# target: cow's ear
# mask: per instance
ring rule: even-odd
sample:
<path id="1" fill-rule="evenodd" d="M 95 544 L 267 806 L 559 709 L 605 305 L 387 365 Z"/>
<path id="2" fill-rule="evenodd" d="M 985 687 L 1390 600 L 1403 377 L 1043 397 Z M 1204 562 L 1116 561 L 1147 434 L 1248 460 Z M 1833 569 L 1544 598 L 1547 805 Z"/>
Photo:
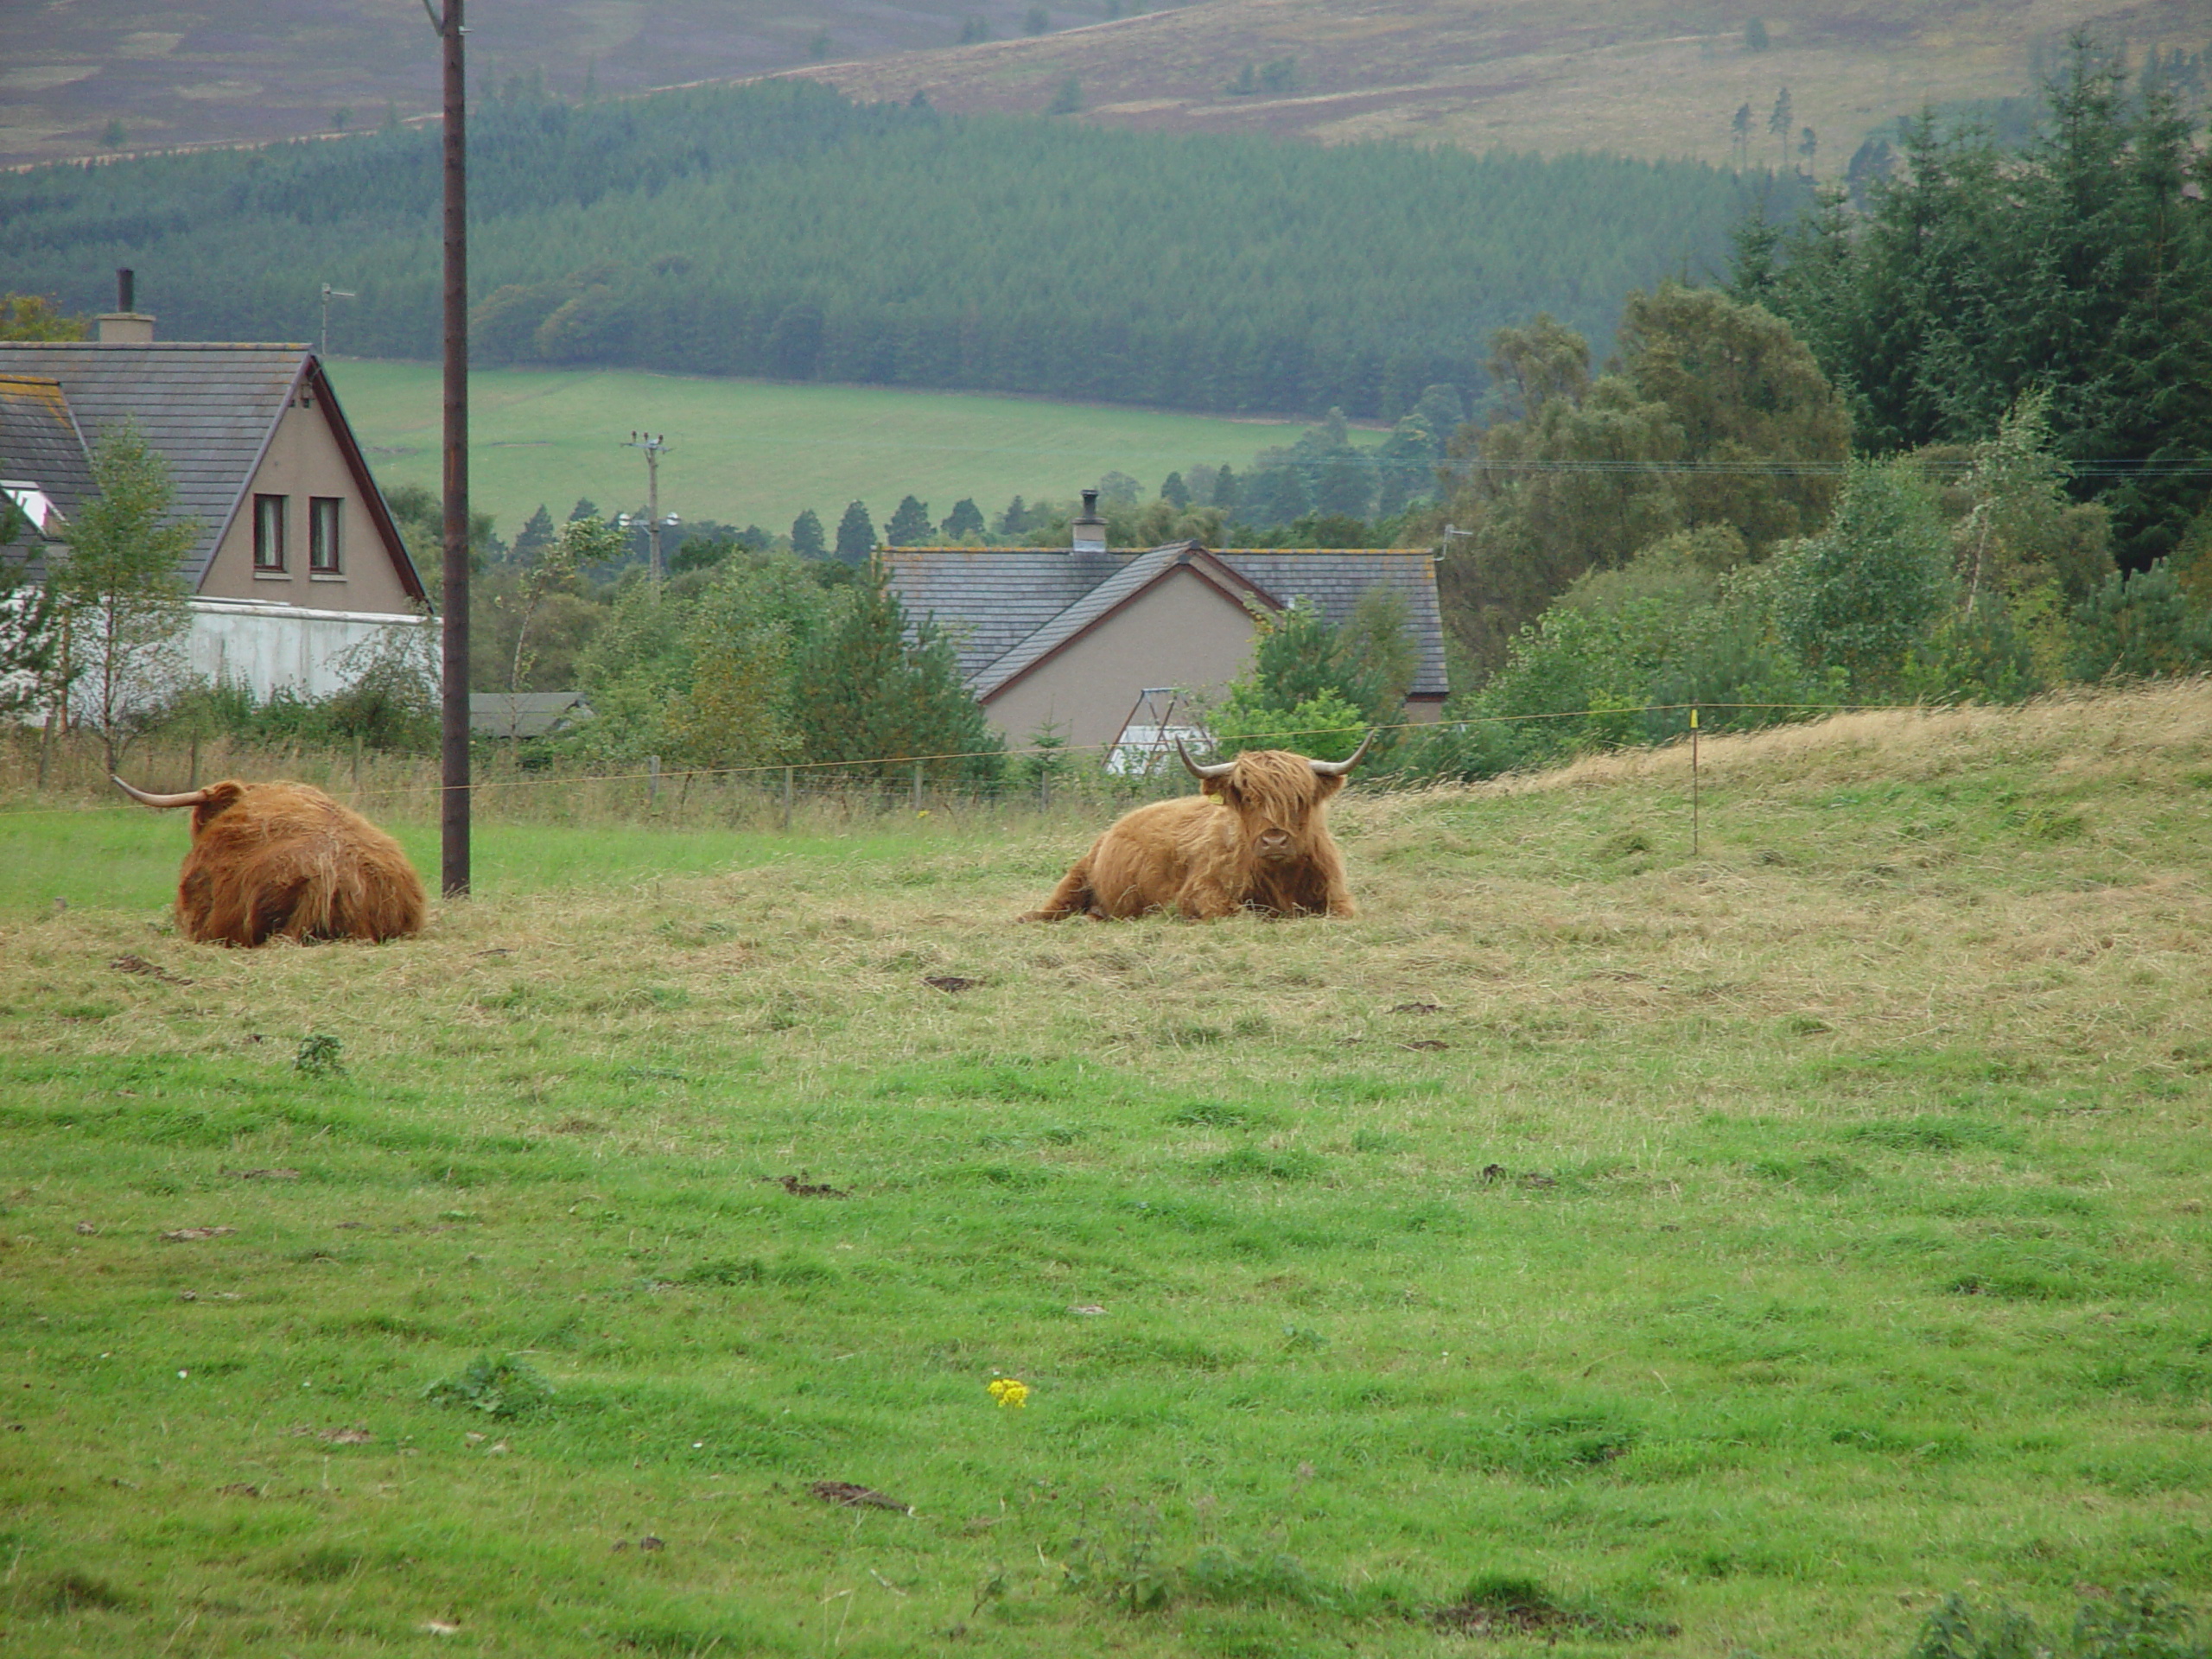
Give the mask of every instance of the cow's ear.
<path id="1" fill-rule="evenodd" d="M 1224 803 L 1233 810 L 1242 807 L 1242 797 L 1227 777 L 1205 778 L 1201 784 L 1201 794 L 1217 796 Z"/>
<path id="2" fill-rule="evenodd" d="M 245 794 L 245 786 L 235 780 L 226 780 L 207 787 L 204 799 L 194 809 L 193 825 L 195 832 L 238 803 Z"/>

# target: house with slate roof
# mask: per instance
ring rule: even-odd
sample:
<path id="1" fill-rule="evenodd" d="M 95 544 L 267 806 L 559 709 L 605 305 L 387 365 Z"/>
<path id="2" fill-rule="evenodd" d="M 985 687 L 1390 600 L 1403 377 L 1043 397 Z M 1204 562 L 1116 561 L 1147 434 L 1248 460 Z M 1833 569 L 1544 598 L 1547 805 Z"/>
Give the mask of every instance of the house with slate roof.
<path id="1" fill-rule="evenodd" d="M 1344 624 L 1365 593 L 1378 586 L 1402 594 L 1419 663 L 1404 713 L 1408 720 L 1437 720 L 1448 691 L 1433 554 L 1426 550 L 1213 550 L 1189 542 L 1143 550 L 1109 549 L 1093 491 L 1088 491 L 1068 549 L 890 547 L 879 553 L 892 587 L 912 617 L 935 620 L 952 639 L 962 673 L 997 729 L 1015 743 L 1051 725 L 1064 731 L 1071 746 L 1114 745 L 1133 727 L 1160 717 L 1164 700 L 1179 706 L 1217 696 L 1248 666 L 1255 631 L 1255 612 L 1280 612 L 1296 601 L 1312 604 L 1331 624 Z"/>
<path id="2" fill-rule="evenodd" d="M 198 675 L 245 683 L 264 697 L 283 686 L 311 696 L 341 689 L 346 653 L 392 628 L 419 624 L 427 594 L 316 355 L 303 344 L 156 342 L 151 318 L 132 311 L 101 316 L 93 341 L 0 342 L 0 487 L 22 507 L 34 527 L 0 555 L 22 562 L 37 576 L 66 539 L 67 523 L 92 493 L 88 455 L 105 435 L 128 420 L 168 462 L 178 516 L 198 519 L 202 533 L 180 568 L 191 597 L 190 664 Z"/>

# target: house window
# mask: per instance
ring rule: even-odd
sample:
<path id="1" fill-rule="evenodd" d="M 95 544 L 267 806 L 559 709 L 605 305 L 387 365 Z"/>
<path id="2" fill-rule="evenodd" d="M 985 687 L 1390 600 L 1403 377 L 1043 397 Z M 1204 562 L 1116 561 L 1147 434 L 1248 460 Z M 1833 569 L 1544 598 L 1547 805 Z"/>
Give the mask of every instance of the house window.
<path id="1" fill-rule="evenodd" d="M 340 525 L 343 502 L 341 498 L 311 497 L 309 516 L 311 574 L 336 575 L 342 574 Z"/>
<path id="2" fill-rule="evenodd" d="M 283 572 L 287 569 L 285 532 L 289 497 L 282 495 L 257 494 L 254 499 L 254 543 L 253 563 L 256 572 Z"/>

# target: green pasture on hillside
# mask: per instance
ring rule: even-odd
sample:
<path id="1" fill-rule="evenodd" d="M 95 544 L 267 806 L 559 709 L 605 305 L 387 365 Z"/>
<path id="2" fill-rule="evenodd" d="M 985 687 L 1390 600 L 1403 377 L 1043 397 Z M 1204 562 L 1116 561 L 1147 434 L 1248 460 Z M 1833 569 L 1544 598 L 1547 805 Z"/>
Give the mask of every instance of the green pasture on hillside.
<path id="1" fill-rule="evenodd" d="M 1014 495 L 1064 500 L 1117 469 L 1154 493 L 1167 474 L 1204 464 L 1247 468 L 1260 448 L 1294 440 L 1303 426 L 988 395 L 682 377 L 617 371 L 487 371 L 471 375 L 471 499 L 509 537 L 541 503 L 560 518 L 584 495 L 608 513 L 643 506 L 647 480 L 640 453 L 622 447 L 636 428 L 666 435 L 669 448 L 659 478 L 663 512 L 785 532 L 810 506 L 832 535 L 848 501 L 864 499 L 880 531 L 904 494 L 916 494 L 939 521 L 963 496 L 995 517 Z M 440 487 L 441 385 L 435 364 L 340 359 L 331 368 L 334 386 L 381 484 Z"/>
<path id="2" fill-rule="evenodd" d="M 1361 917 L 1350 922 L 1017 925 L 1083 838 L 895 815 L 848 837 L 480 821 L 480 893 L 393 945 L 232 951 L 181 944 L 163 910 L 180 818 L 17 797 L 0 820 L 0 1647 L 22 1655 L 1493 1655 L 1901 1659 L 1946 1595 L 2018 1608 L 2052 1630 L 2133 1584 L 2212 1599 L 2212 1226 L 2206 1222 L 2209 689 L 2191 686 L 2014 710 L 1874 715 L 1704 744 L 1697 855 L 1683 753 L 1593 758 L 1564 776 L 1394 796 L 1351 785 L 1337 817 Z M 430 828 L 397 826 L 427 870 Z"/>

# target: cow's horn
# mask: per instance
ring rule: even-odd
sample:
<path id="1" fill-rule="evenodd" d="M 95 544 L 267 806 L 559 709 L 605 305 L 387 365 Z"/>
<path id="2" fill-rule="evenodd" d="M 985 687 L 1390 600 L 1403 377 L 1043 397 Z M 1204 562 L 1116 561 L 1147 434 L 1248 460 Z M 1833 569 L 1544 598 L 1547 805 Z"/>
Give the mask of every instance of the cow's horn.
<path id="1" fill-rule="evenodd" d="M 1234 769 L 1235 762 L 1231 761 L 1203 766 L 1191 759 L 1180 739 L 1177 737 L 1174 741 L 1178 753 L 1185 766 L 1193 776 L 1202 779 L 1224 777 Z"/>
<path id="2" fill-rule="evenodd" d="M 172 808 L 197 805 L 207 800 L 208 792 L 205 788 L 180 794 L 164 795 L 150 793 L 137 788 L 119 778 L 111 775 L 111 780 L 130 797 L 141 804 L 156 808 Z"/>
<path id="3" fill-rule="evenodd" d="M 1376 733 L 1371 730 L 1351 756 L 1340 762 L 1332 762 L 1309 759 L 1309 764 L 1318 776 L 1342 776 L 1347 774 L 1358 765 L 1374 742 Z"/>

